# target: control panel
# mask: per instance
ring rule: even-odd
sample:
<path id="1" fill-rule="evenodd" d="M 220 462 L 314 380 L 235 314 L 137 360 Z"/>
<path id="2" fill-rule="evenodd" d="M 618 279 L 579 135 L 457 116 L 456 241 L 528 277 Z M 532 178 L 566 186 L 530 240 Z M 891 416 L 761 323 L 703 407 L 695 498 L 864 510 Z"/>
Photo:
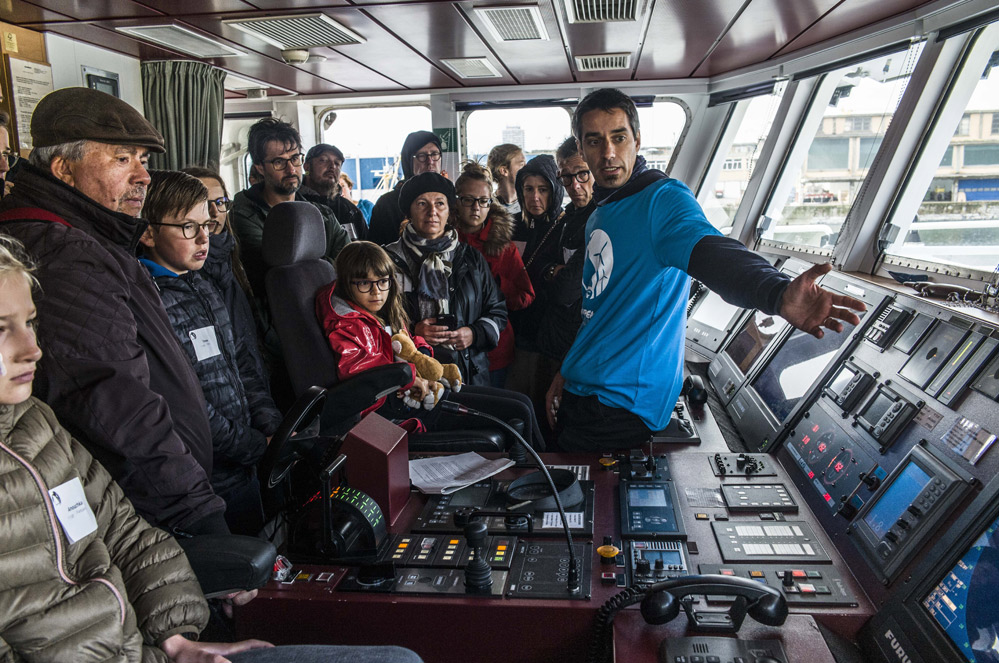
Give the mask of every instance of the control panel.
<path id="1" fill-rule="evenodd" d="M 672 481 L 651 481 L 622 479 L 619 484 L 619 488 L 621 535 L 626 538 L 647 537 L 677 538 L 682 539 L 686 537 L 681 513 L 678 509 L 679 501 Z"/>
<path id="2" fill-rule="evenodd" d="M 878 316 L 865 333 L 865 340 L 883 352 L 895 340 L 912 317 L 914 312 L 894 303 L 885 308 Z"/>
<path id="3" fill-rule="evenodd" d="M 688 551 L 685 543 L 681 541 L 636 541 L 627 542 L 626 561 L 626 569 L 627 579 L 630 585 L 646 586 L 664 580 L 680 577 L 688 574 Z"/>
<path id="4" fill-rule="evenodd" d="M 754 640 L 717 637 L 674 637 L 663 640 L 659 652 L 659 663 L 743 663 L 789 663 L 789 660 L 779 640 Z"/>
<path id="5" fill-rule="evenodd" d="M 797 512 L 798 506 L 784 483 L 767 484 L 724 484 L 720 487 L 728 509 L 731 513 L 771 511 L 769 512 Z"/>
<path id="6" fill-rule="evenodd" d="M 876 381 L 876 377 L 858 366 L 853 361 L 846 361 L 835 372 L 822 391 L 844 412 L 850 413 L 862 401 Z"/>
<path id="7" fill-rule="evenodd" d="M 749 522 L 715 522 L 710 523 L 724 562 L 744 562 L 751 561 L 774 562 L 788 561 L 816 563 L 829 562 L 830 558 L 819 542 L 810 525 L 803 521 L 789 521 L 781 523 L 760 524 Z"/>
<path id="8" fill-rule="evenodd" d="M 855 420 L 861 429 L 869 433 L 880 446 L 881 453 L 892 444 L 903 428 L 910 423 L 925 402 L 920 400 L 914 403 L 886 383 L 878 386 L 873 395 L 855 416 Z"/>
<path id="9" fill-rule="evenodd" d="M 833 565 L 802 565 L 755 563 L 751 564 L 698 564 L 698 571 L 703 574 L 707 573 L 746 578 L 778 588 L 784 593 L 789 605 L 814 606 L 841 605 L 857 606 L 857 600 L 838 570 Z"/>

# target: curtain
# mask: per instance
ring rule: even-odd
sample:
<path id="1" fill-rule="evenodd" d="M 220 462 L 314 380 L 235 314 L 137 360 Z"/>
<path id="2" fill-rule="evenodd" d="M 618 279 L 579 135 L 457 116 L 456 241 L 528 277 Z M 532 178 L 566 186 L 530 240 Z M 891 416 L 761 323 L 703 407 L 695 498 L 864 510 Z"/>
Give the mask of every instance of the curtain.
<path id="1" fill-rule="evenodd" d="M 145 117 L 164 135 L 166 154 L 151 154 L 149 167 L 174 170 L 188 166 L 203 166 L 218 171 L 220 163 L 224 94 L 223 82 L 226 72 L 204 63 L 192 61 L 155 61 L 141 64 Z"/>

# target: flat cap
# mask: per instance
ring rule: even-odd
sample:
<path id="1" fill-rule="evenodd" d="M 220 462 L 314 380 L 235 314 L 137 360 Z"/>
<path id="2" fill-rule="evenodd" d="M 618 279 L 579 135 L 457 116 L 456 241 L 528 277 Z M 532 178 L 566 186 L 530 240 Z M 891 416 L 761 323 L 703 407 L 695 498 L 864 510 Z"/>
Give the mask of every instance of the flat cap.
<path id="1" fill-rule="evenodd" d="M 87 140 L 116 145 L 131 145 L 145 147 L 155 152 L 165 153 L 163 136 L 131 105 L 109 94 L 83 87 L 69 87 L 51 92 L 40 101 L 32 114 L 30 131 L 34 147 L 46 147 L 81 140 Z"/>
<path id="2" fill-rule="evenodd" d="M 333 153 L 341 162 L 345 161 L 344 155 L 340 149 L 332 145 L 324 143 L 320 143 L 310 148 L 305 158 L 306 163 L 327 153 Z"/>

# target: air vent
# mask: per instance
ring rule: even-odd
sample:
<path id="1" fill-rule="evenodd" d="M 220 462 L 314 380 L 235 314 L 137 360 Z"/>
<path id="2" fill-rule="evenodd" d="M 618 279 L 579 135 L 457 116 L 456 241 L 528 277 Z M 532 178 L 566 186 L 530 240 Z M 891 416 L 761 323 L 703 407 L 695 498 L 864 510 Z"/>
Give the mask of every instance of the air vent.
<path id="1" fill-rule="evenodd" d="M 543 21 L 539 7 L 535 5 L 528 6 L 480 7 L 474 10 L 485 23 L 492 36 L 498 41 L 505 41 L 548 40 L 549 37 Z"/>
<path id="2" fill-rule="evenodd" d="M 625 69 L 630 68 L 631 53 L 607 53 L 593 55 L 575 56 L 577 70 L 582 72 Z"/>
<path id="3" fill-rule="evenodd" d="M 199 58 L 226 57 L 247 55 L 244 51 L 227 45 L 188 29 L 172 24 L 163 25 L 116 27 L 115 29 L 138 39 L 156 44 L 172 51 Z"/>
<path id="4" fill-rule="evenodd" d="M 594 23 L 628 21 L 636 21 L 637 0 L 565 0 L 566 10 L 570 23 Z"/>
<path id="5" fill-rule="evenodd" d="M 440 61 L 460 77 L 468 79 L 481 78 L 497 78 L 502 76 L 488 60 L 487 58 L 469 58 L 443 59 Z"/>
<path id="6" fill-rule="evenodd" d="M 364 38 L 322 13 L 285 16 L 224 20 L 225 24 L 243 31 L 283 50 L 292 49 L 305 49 L 324 46 L 339 46 L 364 43 Z"/>

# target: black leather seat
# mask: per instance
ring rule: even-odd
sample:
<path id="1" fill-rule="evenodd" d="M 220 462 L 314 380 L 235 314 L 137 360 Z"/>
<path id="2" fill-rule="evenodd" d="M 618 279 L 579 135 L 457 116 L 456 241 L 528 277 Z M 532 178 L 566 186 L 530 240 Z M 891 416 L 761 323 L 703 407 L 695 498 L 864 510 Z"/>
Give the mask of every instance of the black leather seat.
<path id="1" fill-rule="evenodd" d="M 264 279 L 274 327 L 279 337 L 293 390 L 297 399 L 312 386 L 328 388 L 337 383 L 337 360 L 315 315 L 315 297 L 320 288 L 336 279 L 335 269 L 323 258 L 326 247 L 325 229 L 318 209 L 308 202 L 285 202 L 273 207 L 265 222 L 263 233 L 263 258 L 269 268 Z M 409 449 L 418 452 L 445 451 L 504 451 L 507 446 L 506 436 L 498 431 L 484 430 L 460 431 L 433 432 L 409 436 Z M 385 393 L 392 393 L 406 382 L 385 383 Z M 399 372 L 393 372 L 398 381 Z"/>

